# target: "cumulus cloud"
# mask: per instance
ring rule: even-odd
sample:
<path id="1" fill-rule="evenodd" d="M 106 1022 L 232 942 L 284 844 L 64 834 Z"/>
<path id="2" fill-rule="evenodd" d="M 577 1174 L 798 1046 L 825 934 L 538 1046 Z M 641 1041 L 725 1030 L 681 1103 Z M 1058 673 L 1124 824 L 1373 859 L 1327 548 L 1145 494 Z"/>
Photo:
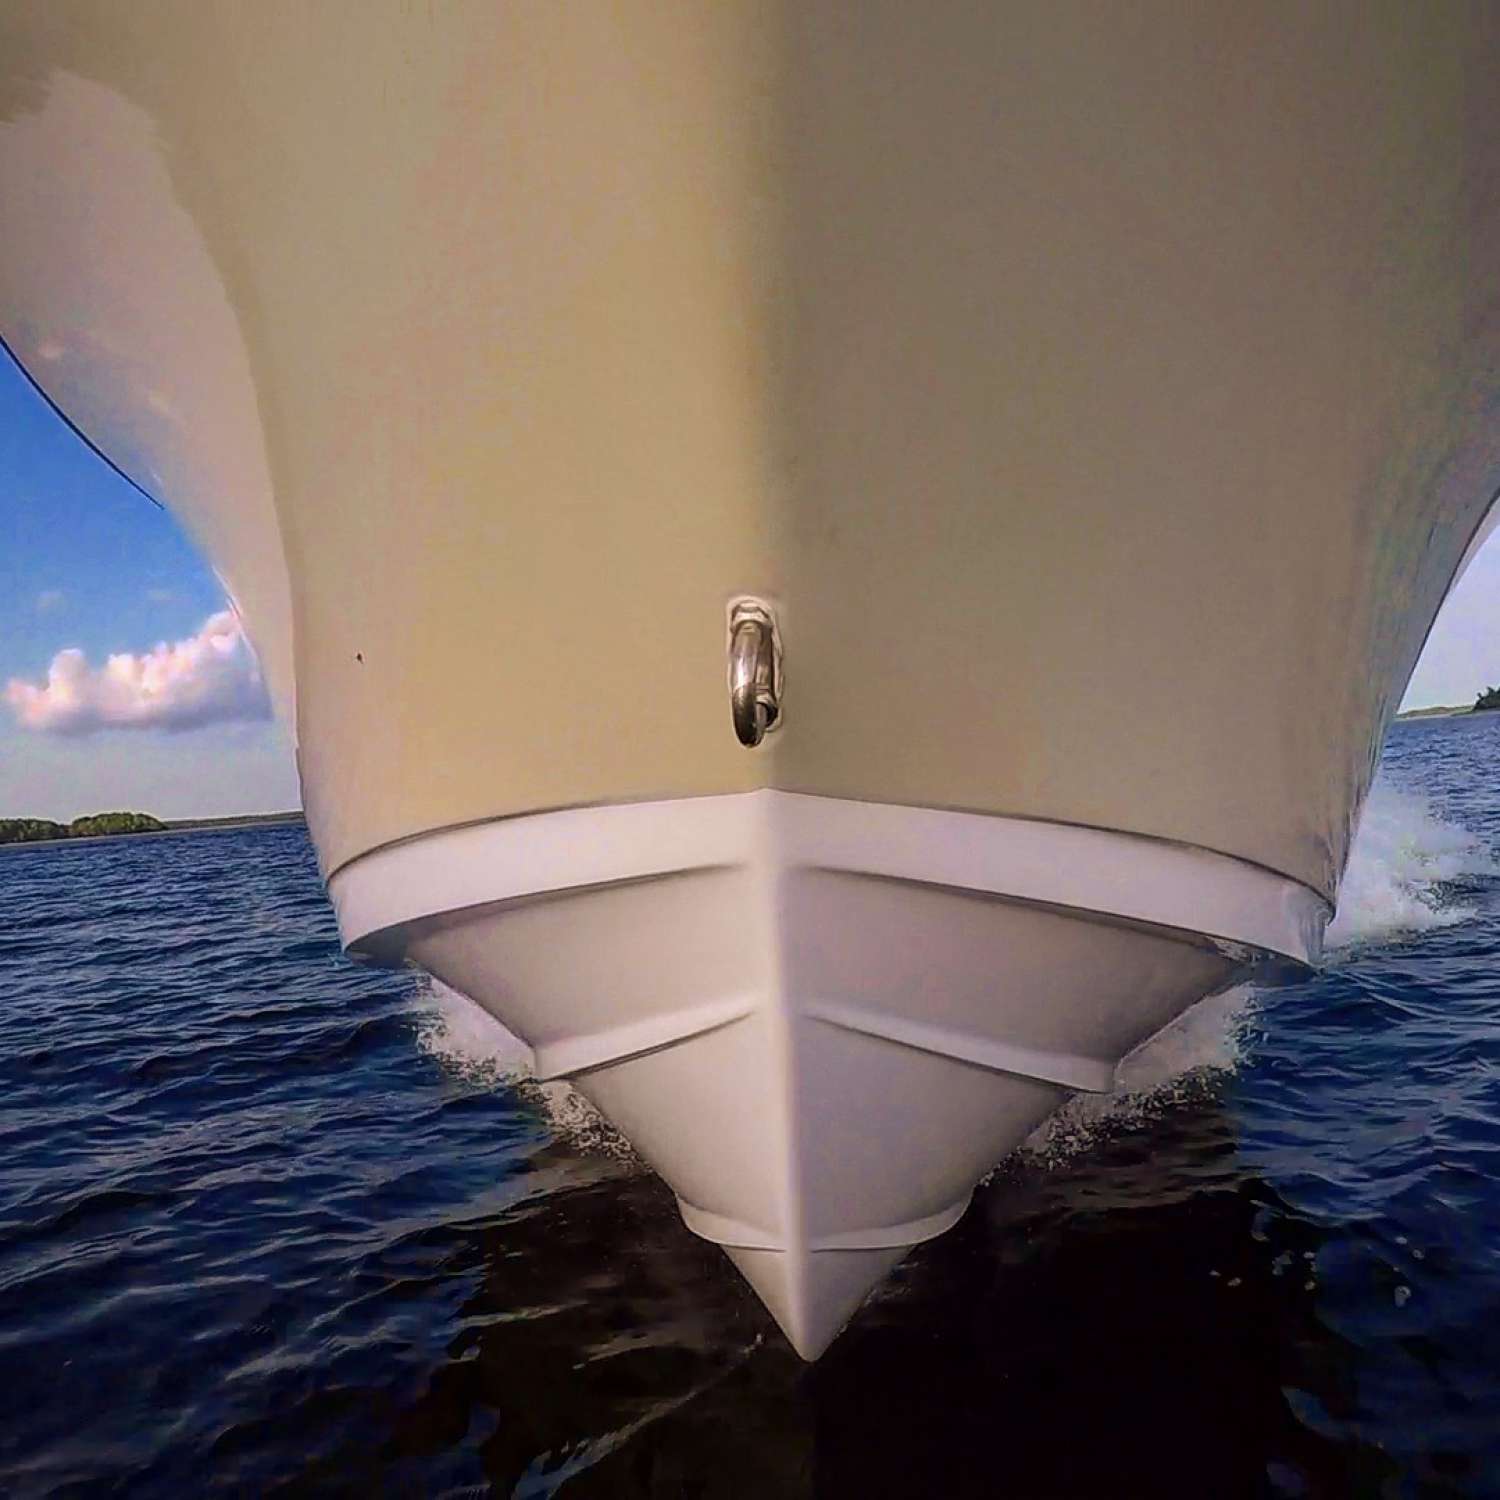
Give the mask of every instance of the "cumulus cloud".
<path id="1" fill-rule="evenodd" d="M 225 610 L 210 617 L 192 637 L 170 644 L 163 642 L 147 653 L 114 653 L 101 667 L 92 667 L 82 651 L 73 647 L 56 653 L 43 684 L 11 679 L 4 694 L 19 723 L 29 730 L 62 735 L 83 735 L 106 729 L 160 729 L 181 731 L 224 722 L 263 719 L 270 715 L 268 697 L 253 656 L 233 612 Z"/>

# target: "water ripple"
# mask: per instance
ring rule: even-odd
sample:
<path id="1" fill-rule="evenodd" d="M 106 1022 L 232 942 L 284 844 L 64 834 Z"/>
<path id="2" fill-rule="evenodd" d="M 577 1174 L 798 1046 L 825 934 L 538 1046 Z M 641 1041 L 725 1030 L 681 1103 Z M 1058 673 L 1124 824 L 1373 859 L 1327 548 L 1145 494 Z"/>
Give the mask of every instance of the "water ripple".
<path id="1" fill-rule="evenodd" d="M 998 1169 L 959 1228 L 908 1259 L 817 1367 L 801 1366 L 717 1250 L 686 1233 L 667 1190 L 585 1121 L 563 1091 L 526 1082 L 524 1055 L 459 998 L 343 961 L 304 831 L 281 827 L 42 848 L 0 856 L 7 922 L 0 944 L 0 1484 L 5 1495 L 349 1492 L 534 1495 L 1487 1495 L 1500 1486 L 1500 877 L 1500 715 L 1398 727 L 1346 891 L 1332 964 L 1314 980 L 1228 997 L 1128 1069 L 1132 1088 L 1100 1112 L 1076 1115 Z"/>

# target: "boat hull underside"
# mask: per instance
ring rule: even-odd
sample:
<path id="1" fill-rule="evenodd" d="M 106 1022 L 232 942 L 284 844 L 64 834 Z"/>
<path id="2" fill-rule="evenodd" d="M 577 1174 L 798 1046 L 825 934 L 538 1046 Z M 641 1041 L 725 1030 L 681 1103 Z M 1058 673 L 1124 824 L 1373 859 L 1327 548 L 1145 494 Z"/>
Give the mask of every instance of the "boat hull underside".
<path id="1" fill-rule="evenodd" d="M 590 5 L 9 0 L 0 20 L 0 334 L 44 391 L 107 456 L 181 515 L 219 567 L 295 735 L 308 820 L 348 944 L 384 962 L 418 961 L 489 1008 L 618 1122 L 679 1193 L 689 1224 L 725 1246 L 806 1354 L 818 1351 L 881 1269 L 960 1210 L 976 1177 L 1071 1089 L 1104 1087 L 1122 1052 L 1261 953 L 1314 957 L 1388 718 L 1500 481 L 1500 8 L 1351 1 L 1321 7 L 730 2 Z M 784 654 L 780 728 L 751 752 L 730 731 L 725 607 L 746 595 L 766 601 Z"/>
<path id="2" fill-rule="evenodd" d="M 951 1226 L 977 1181 L 1075 1090 L 1109 1091 L 1120 1057 L 1268 950 L 1309 959 L 1327 911 L 1305 888 L 1217 856 L 1109 833 L 760 791 L 730 797 L 567 811 L 450 831 L 383 851 L 335 875 L 331 890 L 352 951 L 387 962 L 408 958 L 482 1004 L 532 1047 L 539 1078 L 569 1078 L 676 1191 L 688 1227 L 723 1246 L 805 1357 L 816 1358 L 879 1277 L 913 1245 Z"/>

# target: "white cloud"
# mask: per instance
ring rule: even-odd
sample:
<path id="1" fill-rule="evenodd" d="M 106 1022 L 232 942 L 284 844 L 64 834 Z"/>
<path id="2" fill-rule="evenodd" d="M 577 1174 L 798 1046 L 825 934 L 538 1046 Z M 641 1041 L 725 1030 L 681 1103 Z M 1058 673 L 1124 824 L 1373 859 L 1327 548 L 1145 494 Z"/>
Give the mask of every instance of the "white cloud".
<path id="1" fill-rule="evenodd" d="M 77 647 L 59 651 L 52 660 L 45 683 L 35 684 L 16 678 L 8 683 L 5 695 L 22 728 L 60 735 L 83 735 L 110 728 L 186 730 L 222 722 L 267 719 L 270 705 L 256 663 L 234 614 L 226 609 L 208 618 L 195 635 L 170 645 L 164 642 L 145 654 L 116 653 L 102 666 L 94 669 Z"/>
<path id="2" fill-rule="evenodd" d="M 45 589 L 38 594 L 35 607 L 38 613 L 46 613 L 60 606 L 64 601 L 65 597 L 62 591 L 55 589 Z"/>

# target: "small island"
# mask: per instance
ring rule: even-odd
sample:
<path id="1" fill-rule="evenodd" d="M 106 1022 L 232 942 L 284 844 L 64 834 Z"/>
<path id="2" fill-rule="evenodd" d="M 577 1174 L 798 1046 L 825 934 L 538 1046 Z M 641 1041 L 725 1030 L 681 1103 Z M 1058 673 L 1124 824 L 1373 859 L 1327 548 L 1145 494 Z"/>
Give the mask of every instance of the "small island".
<path id="1" fill-rule="evenodd" d="M 151 815 L 137 812 L 108 812 L 82 816 L 66 823 L 40 818 L 0 818 L 0 846 L 53 843 L 59 841 L 141 834 L 211 831 L 226 832 L 269 825 L 301 823 L 304 815 L 299 810 L 281 812 L 238 814 L 216 817 L 162 820 Z"/>
<path id="2" fill-rule="evenodd" d="M 0 844 L 43 842 L 73 838 L 82 838 L 168 831 L 168 825 L 150 815 L 133 812 L 106 812 L 79 817 L 66 824 L 47 819 L 33 818 L 0 819 Z"/>
<path id="3" fill-rule="evenodd" d="M 1500 711 L 1500 687 L 1492 687 L 1481 692 L 1472 706 L 1460 705 L 1441 705 L 1399 713 L 1396 717 L 1400 721 L 1416 719 L 1459 716 L 1490 711 Z"/>

